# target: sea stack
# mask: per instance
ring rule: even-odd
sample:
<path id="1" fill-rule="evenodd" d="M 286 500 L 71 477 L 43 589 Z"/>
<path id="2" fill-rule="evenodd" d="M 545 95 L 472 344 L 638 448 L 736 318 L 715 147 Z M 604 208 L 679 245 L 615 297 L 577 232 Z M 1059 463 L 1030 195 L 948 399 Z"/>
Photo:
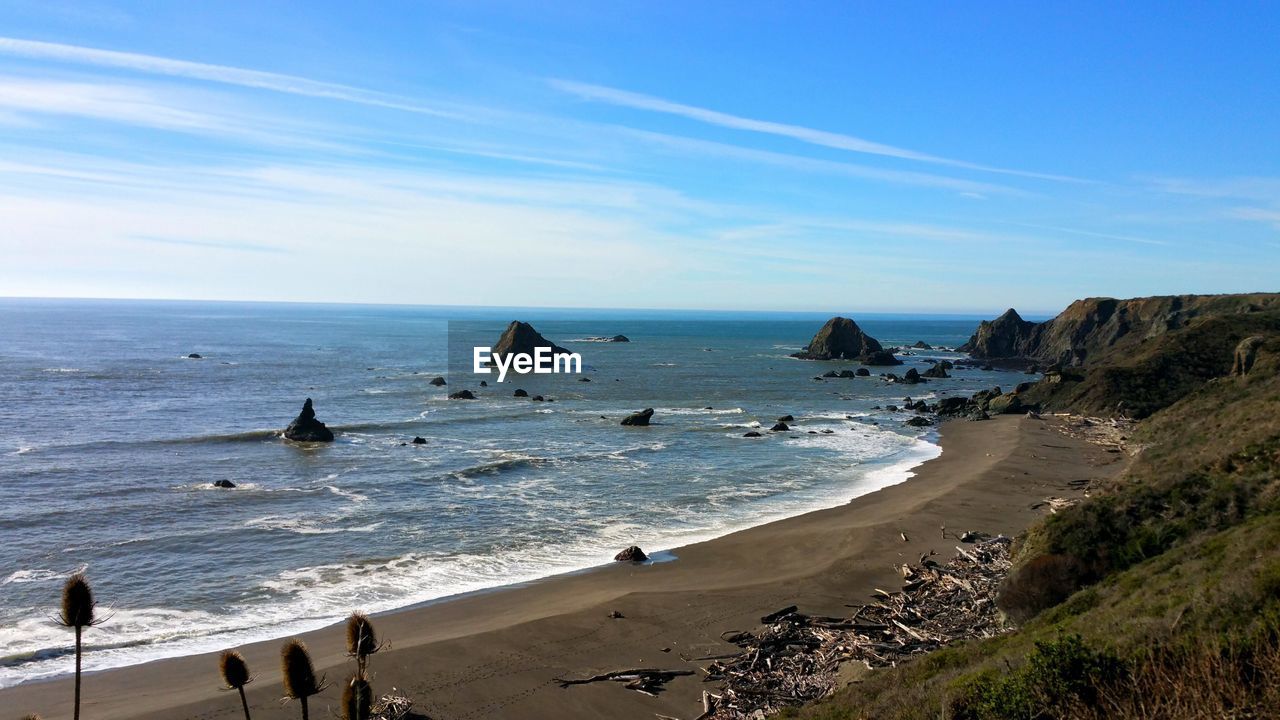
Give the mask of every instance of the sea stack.
<path id="1" fill-rule="evenodd" d="M 863 332 L 852 319 L 841 317 L 834 317 L 825 324 L 814 337 L 804 351 L 792 355 L 796 358 L 814 360 L 833 360 L 838 359 L 857 360 L 866 365 L 897 365 L 902 363 L 890 352 L 885 350 L 877 340 Z"/>
<path id="2" fill-rule="evenodd" d="M 307 397 L 301 412 L 288 426 L 284 432 L 284 438 L 300 442 L 333 442 L 334 434 L 321 422 L 317 420 L 311 399 Z"/>
<path id="3" fill-rule="evenodd" d="M 492 355 L 496 357 L 511 354 L 526 354 L 532 356 L 538 347 L 550 348 L 553 355 L 566 354 L 572 352 L 555 344 L 544 337 L 528 323 L 519 321 L 512 321 L 492 349 Z"/>
<path id="4" fill-rule="evenodd" d="M 1035 354 L 1035 344 L 1040 333 L 1039 324 L 1023 320 L 1015 309 L 1011 308 L 993 321 L 982 321 L 974 335 L 957 351 L 969 353 L 973 358 L 1021 358 L 1030 357 Z"/>
<path id="5" fill-rule="evenodd" d="M 653 408 L 646 408 L 644 410 L 630 414 L 622 420 L 620 424 L 624 426 L 648 426 L 652 417 L 655 412 Z"/>

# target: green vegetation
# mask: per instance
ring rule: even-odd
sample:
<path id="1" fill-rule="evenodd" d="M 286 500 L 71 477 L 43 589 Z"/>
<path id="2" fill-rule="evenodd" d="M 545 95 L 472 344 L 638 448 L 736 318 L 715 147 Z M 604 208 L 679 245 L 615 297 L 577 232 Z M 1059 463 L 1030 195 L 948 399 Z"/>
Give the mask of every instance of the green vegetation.
<path id="1" fill-rule="evenodd" d="M 1000 606 L 1020 627 L 1006 636 L 956 645 L 891 670 L 878 671 L 824 701 L 783 715 L 814 720 L 951 718 L 957 720 L 1088 718 L 1174 718 L 1271 717 L 1280 705 L 1280 312 L 1197 318 L 1184 329 L 1158 336 L 1131 349 L 1132 354 L 1043 382 L 1031 391 L 1044 407 L 1096 413 L 1120 412 L 1144 418 L 1131 440 L 1143 448 L 1122 477 L 1090 499 L 1044 520 L 1020 539 L 1014 568 L 1001 590 Z M 1249 372 L 1232 374 L 1234 350 L 1243 338 L 1266 337 Z"/>

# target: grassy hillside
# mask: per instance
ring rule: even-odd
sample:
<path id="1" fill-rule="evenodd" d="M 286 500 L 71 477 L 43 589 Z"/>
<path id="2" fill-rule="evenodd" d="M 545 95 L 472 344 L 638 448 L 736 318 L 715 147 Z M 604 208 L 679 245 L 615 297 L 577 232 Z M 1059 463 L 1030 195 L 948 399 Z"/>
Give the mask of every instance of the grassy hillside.
<path id="1" fill-rule="evenodd" d="M 1001 590 L 1000 605 L 1020 627 L 1010 635 L 949 648 L 891 670 L 877 672 L 826 701 L 794 711 L 788 717 L 833 720 L 860 718 L 1171 718 L 1274 717 L 1280 710 L 1280 312 L 1198 318 L 1186 327 L 1143 343 L 1140 351 L 1085 370 L 1078 378 L 1046 382 L 1032 390 L 1045 405 L 1100 413 L 1123 401 L 1146 417 L 1132 439 L 1144 447 L 1124 476 L 1089 500 L 1049 518 L 1020 538 L 1014 569 Z M 1234 350 L 1243 337 L 1266 337 L 1248 373 L 1231 375 Z"/>

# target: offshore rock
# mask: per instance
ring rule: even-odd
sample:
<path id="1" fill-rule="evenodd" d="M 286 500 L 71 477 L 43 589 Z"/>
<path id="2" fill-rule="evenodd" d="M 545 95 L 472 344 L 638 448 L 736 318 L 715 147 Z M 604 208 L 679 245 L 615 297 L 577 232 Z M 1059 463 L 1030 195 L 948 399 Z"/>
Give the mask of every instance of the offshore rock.
<path id="1" fill-rule="evenodd" d="M 334 440 L 334 434 L 321 422 L 317 420 L 311 399 L 307 397 L 301 412 L 287 427 L 284 432 L 284 437 L 290 440 L 301 442 L 330 442 Z"/>

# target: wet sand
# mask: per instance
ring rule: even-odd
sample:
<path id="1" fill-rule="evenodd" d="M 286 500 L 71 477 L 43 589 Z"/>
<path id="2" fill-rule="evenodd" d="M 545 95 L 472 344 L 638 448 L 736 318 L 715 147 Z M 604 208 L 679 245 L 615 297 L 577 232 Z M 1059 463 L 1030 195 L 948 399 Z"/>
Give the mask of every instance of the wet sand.
<path id="1" fill-rule="evenodd" d="M 378 616 L 374 626 L 390 646 L 371 659 L 373 688 L 379 694 L 395 690 L 415 700 L 415 714 L 438 720 L 477 718 L 533 719 L 693 717 L 701 713 L 700 692 L 708 687 L 696 676 L 676 678 L 658 698 L 623 689 L 620 683 L 605 682 L 562 688 L 552 680 L 638 667 L 696 670 L 700 664 L 683 659 L 735 651 L 719 637 L 726 631 L 755 629 L 761 615 L 793 603 L 808 613 L 844 615 L 844 604 L 863 601 L 877 587 L 892 588 L 901 583 L 894 567 L 932 550 L 949 557 L 964 530 L 1015 535 L 1047 510 L 1035 506 L 1049 496 L 1072 497 L 1071 481 L 1111 476 L 1122 468 L 1123 457 L 1056 432 L 1053 419 L 1004 416 L 985 422 L 950 422 L 941 429 L 942 456 L 921 465 L 910 480 L 841 505 L 674 550 L 677 561 L 647 565 L 618 564 Z M 232 720 L 243 716 L 236 693 L 220 689 L 216 653 L 165 660 L 86 675 L 82 716 L 91 720 L 203 718 Z M 247 691 L 254 720 L 300 717 L 297 703 L 282 704 L 278 654 L 280 640 L 240 647 L 256 677 Z M 342 628 L 334 627 L 302 635 L 332 686 L 311 701 L 312 718 L 337 718 L 340 687 L 353 668 L 344 653 Z M 0 690 L 0 705 L 9 717 L 37 711 L 47 720 L 70 718 L 71 680 L 61 679 Z"/>

